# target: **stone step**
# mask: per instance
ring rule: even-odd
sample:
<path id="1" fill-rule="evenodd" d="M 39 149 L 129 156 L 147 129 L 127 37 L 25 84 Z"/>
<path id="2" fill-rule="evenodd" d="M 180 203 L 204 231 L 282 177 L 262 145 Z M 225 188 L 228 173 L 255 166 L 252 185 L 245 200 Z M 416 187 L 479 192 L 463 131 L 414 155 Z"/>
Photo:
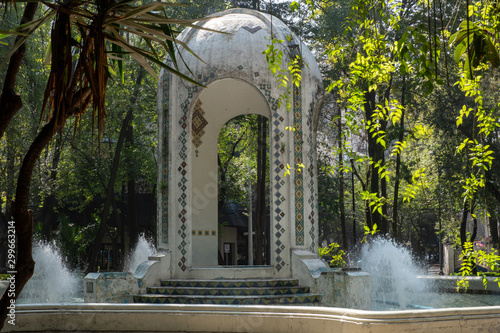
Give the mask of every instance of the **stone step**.
<path id="1" fill-rule="evenodd" d="M 240 288 L 232 287 L 217 287 L 219 288 L 209 287 L 147 287 L 147 294 L 158 295 L 188 295 L 195 296 L 193 295 L 208 296 L 251 296 L 274 295 L 293 295 L 306 294 L 310 292 L 310 287 L 296 286 L 292 287 L 254 287 L 250 288 L 238 287 Z"/>
<path id="2" fill-rule="evenodd" d="M 298 280 L 286 279 L 228 279 L 226 280 L 171 280 L 161 281 L 161 286 L 166 287 L 188 287 L 211 288 L 247 288 L 292 287 L 298 287 Z"/>
<path id="3" fill-rule="evenodd" d="M 239 305 L 249 304 L 272 305 L 319 305 L 321 300 L 321 295 L 312 294 L 309 287 L 299 285 L 298 280 L 292 279 L 230 279 L 208 280 L 191 280 L 169 280 L 161 281 L 161 286 L 157 286 L 147 287 L 146 294 L 138 295 L 133 296 L 133 302 L 138 303 L 175 304 L 216 304 Z"/>
<path id="4" fill-rule="evenodd" d="M 204 304 L 227 305 L 249 305 L 253 304 L 268 305 L 318 305 L 321 299 L 321 296 L 316 294 L 306 293 L 307 294 L 291 295 L 271 295 L 249 296 L 198 296 L 176 295 L 152 295 L 148 294 L 133 296 L 134 303 L 176 304 Z"/>

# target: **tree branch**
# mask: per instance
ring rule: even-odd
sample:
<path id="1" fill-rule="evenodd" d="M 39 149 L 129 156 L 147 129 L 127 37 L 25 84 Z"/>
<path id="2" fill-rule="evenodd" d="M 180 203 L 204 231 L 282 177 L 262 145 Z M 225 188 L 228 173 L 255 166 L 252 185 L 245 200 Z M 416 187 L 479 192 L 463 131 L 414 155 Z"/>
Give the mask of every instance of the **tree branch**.
<path id="1" fill-rule="evenodd" d="M 0 99 L 0 139 L 1 139 L 11 120 L 23 105 L 21 98 L 14 90 L 18 74 L 26 49 L 26 45 L 24 42 L 10 58 L 9 64 L 6 73 Z M 23 24 L 33 20 L 34 15 L 38 6 L 38 2 L 28 2 L 26 5 L 23 16 L 20 23 Z M 18 36 L 15 41 L 16 44 L 23 36 Z"/>

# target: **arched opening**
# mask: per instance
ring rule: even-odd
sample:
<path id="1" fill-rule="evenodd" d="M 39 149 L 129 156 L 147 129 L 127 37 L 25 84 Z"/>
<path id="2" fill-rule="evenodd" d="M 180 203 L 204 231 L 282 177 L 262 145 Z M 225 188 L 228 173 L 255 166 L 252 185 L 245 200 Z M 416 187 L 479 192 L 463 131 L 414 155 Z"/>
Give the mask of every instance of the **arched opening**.
<path id="1" fill-rule="evenodd" d="M 192 267 L 203 267 L 229 264 L 233 265 L 248 264 L 248 259 L 238 260 L 238 248 L 244 246 L 242 241 L 238 242 L 234 237 L 231 241 L 223 241 L 229 234 L 227 229 L 219 228 L 219 184 L 220 180 L 218 154 L 218 146 L 219 136 L 225 124 L 230 123 L 233 128 L 237 127 L 231 120 L 238 121 L 242 124 L 243 118 L 254 119 L 252 133 L 257 133 L 259 124 L 257 119 L 261 119 L 260 127 L 265 128 L 265 137 L 266 174 L 270 166 L 268 161 L 269 121 L 261 122 L 270 116 L 270 108 L 264 95 L 251 84 L 243 80 L 237 79 L 220 79 L 205 87 L 193 102 L 193 108 L 191 113 L 192 123 L 191 170 L 190 175 L 192 180 L 191 215 L 192 220 L 191 229 L 192 244 L 186 242 L 186 246 L 191 246 L 192 252 Z M 270 242 L 261 237 L 254 236 L 256 246 L 262 249 L 261 253 L 253 264 L 269 264 L 269 248 Z M 253 165 L 257 164 L 256 149 L 257 143 L 249 143 L 255 152 L 250 155 L 254 157 Z M 253 200 L 254 205 L 262 204 L 262 200 Z M 270 233 L 258 230 L 268 238 Z M 252 187 L 253 192 L 257 192 L 256 183 Z M 225 251 L 235 255 L 225 257 Z M 254 178 L 256 179 L 256 169 L 254 165 Z M 270 186 L 265 186 L 267 194 Z M 247 164 L 241 168 L 248 169 Z M 225 205 L 221 204 L 221 212 Z M 260 242 L 265 244 L 263 249 Z M 224 247 L 224 242 L 229 244 Z M 266 176 L 267 182 L 270 176 Z M 253 210 L 258 209 L 255 205 Z M 182 187 L 182 183 L 177 184 Z"/>
<path id="2" fill-rule="evenodd" d="M 270 221 L 269 202 L 270 198 L 269 159 L 269 131 L 268 120 L 265 116 L 254 114 L 248 114 L 234 117 L 224 125 L 219 133 L 218 142 L 218 203 L 219 265 L 268 265 L 270 261 Z"/>

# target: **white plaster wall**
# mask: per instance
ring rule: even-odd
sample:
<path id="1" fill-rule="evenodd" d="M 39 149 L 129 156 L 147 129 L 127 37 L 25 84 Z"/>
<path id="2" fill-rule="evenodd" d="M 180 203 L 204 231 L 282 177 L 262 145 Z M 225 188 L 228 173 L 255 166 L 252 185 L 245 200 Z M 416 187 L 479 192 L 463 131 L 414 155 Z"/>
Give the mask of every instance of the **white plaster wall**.
<path id="1" fill-rule="evenodd" d="M 448 275 L 454 272 L 455 266 L 455 250 L 453 245 L 449 245 L 447 244 L 443 246 L 443 272 Z"/>
<path id="2" fill-rule="evenodd" d="M 221 129 L 228 121 L 237 116 L 247 114 L 259 114 L 269 118 L 270 111 L 267 102 L 260 92 L 244 80 L 224 78 L 213 82 L 200 92 L 198 96 L 193 99 L 195 103 L 201 102 L 200 106 L 203 110 L 207 124 L 204 128 L 204 133 L 201 138 L 202 144 L 197 149 L 191 148 L 191 172 L 193 200 L 192 205 L 192 228 L 195 232 L 192 238 L 193 267 L 216 266 L 218 262 L 217 250 L 218 246 L 218 237 L 217 233 L 218 227 L 218 167 L 217 163 L 218 145 L 218 137 Z"/>

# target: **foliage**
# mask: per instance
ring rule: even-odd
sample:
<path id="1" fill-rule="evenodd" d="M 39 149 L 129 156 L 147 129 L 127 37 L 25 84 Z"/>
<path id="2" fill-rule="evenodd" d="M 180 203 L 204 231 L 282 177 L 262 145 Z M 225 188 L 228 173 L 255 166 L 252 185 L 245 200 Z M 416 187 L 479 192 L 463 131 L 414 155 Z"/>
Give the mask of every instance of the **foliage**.
<path id="1" fill-rule="evenodd" d="M 156 2 L 136 5 L 130 2 L 98 2 L 70 1 L 63 4 L 46 4 L 50 9 L 41 17 L 9 31 L 0 31 L 0 38 L 12 35 L 22 35 L 5 59 L 7 59 L 42 25 L 55 18 L 55 24 L 52 32 L 50 61 L 52 65 L 43 101 L 42 114 L 47 107 L 51 110 L 46 112 L 55 119 L 55 127 L 61 129 L 69 116 L 81 116 L 92 100 L 94 118 L 97 123 L 98 137 L 100 141 L 104 126 L 106 99 L 105 95 L 108 76 L 113 70 L 109 61 L 110 59 L 123 83 L 123 61 L 125 55 L 129 55 L 154 77 L 158 77 L 150 62 L 159 66 L 196 84 L 197 83 L 163 61 L 164 54 L 158 53 L 157 48 L 161 47 L 175 63 L 175 38 L 168 24 L 174 23 L 188 25 L 193 25 L 188 21 L 177 20 L 166 18 L 164 8 L 175 4 Z M 141 48 L 135 42 L 139 38 L 146 42 Z M 64 78 L 69 74 L 74 75 L 71 81 Z M 122 36 L 127 34 L 137 37 L 127 39 Z M 73 58 L 78 59 L 76 67 L 72 64 Z M 78 48 L 72 47 L 73 42 L 78 42 Z M 65 106 L 69 102 L 71 107 Z"/>
<path id="2" fill-rule="evenodd" d="M 454 55 L 456 63 L 463 61 L 462 65 L 466 79 L 472 79 L 474 71 L 482 67 L 483 64 L 489 64 L 496 67 L 500 67 L 500 59 L 498 45 L 498 36 L 500 24 L 499 16 L 500 10 L 496 2 L 485 1 L 477 1 L 467 7 L 466 19 L 461 23 L 457 32 L 450 37 L 450 43 L 456 44 Z"/>
<path id="3" fill-rule="evenodd" d="M 456 246 L 460 245 L 460 221 L 458 215 L 451 211 L 445 214 L 441 219 L 441 231 L 439 231 L 437 224 L 436 227 L 437 231 L 441 236 L 441 240 L 443 244 L 452 244 Z"/>
<path id="4" fill-rule="evenodd" d="M 492 181 L 497 176 L 492 173 L 493 162 L 498 151 L 494 145 L 497 141 L 500 122 L 498 110 L 500 106 L 497 102 L 488 107 L 484 104 L 485 88 L 484 82 L 487 71 L 500 66 L 499 47 L 499 36 L 498 3 L 478 1 L 466 7 L 466 16 L 456 33 L 450 37 L 450 42 L 456 45 L 455 52 L 455 60 L 460 66 L 460 77 L 457 84 L 469 103 L 463 105 L 459 112 L 456 122 L 457 127 L 464 126 L 465 119 L 471 117 L 473 122 L 472 129 L 457 148 L 457 154 L 465 154 L 468 160 L 467 169 L 467 174 L 461 181 L 463 191 L 464 205 L 470 205 L 471 216 L 475 219 L 474 209 L 479 195 L 489 192 L 499 201 L 498 190 Z M 472 247 L 463 236 L 465 232 L 461 230 L 461 242 L 463 247 L 461 272 L 463 276 L 470 274 L 473 266 L 472 260 L 476 259 L 485 262 L 491 258 L 482 251 L 474 251 Z M 466 280 L 461 280 L 456 287 L 466 289 L 468 285 Z M 483 283 L 486 285 L 487 281 L 483 276 Z M 464 207 L 464 215 L 466 211 Z"/>
<path id="5" fill-rule="evenodd" d="M 257 179 L 257 137 L 258 133 L 257 128 L 257 119 L 258 115 L 251 114 L 236 117 L 227 122 L 222 128 L 219 134 L 218 142 L 219 186 L 219 206 L 232 202 L 244 207 L 248 205 L 248 189 L 249 167 L 252 187 L 255 190 Z M 266 178 L 266 183 L 269 184 L 268 172 Z"/>
<path id="6" fill-rule="evenodd" d="M 382 223 L 368 224 L 367 219 L 376 215 L 398 226 L 397 240 L 411 243 L 414 249 L 423 244 L 429 249 L 436 248 L 432 233 L 439 231 L 443 241 L 458 244 L 471 238 L 470 232 L 461 240 L 461 214 L 466 206 L 474 217 L 479 210 L 490 215 L 500 201 L 497 195 L 500 176 L 498 135 L 499 131 L 499 7 L 495 1 L 472 1 L 468 9 L 462 4 L 440 8 L 442 1 L 425 1 L 305 0 L 292 2 L 293 16 L 284 3 L 260 2 L 260 7 L 286 20 L 317 56 L 329 92 L 320 123 L 318 198 L 320 240 L 326 244 L 340 240 L 337 226 L 340 196 L 355 197 L 354 208 L 346 207 L 364 235 L 363 239 L 385 229 Z M 152 25 L 140 20 L 162 15 L 162 19 L 175 18 L 195 19 L 233 6 L 250 7 L 251 1 L 225 1 L 203 0 L 194 2 L 189 6 L 176 6 L 173 2 L 113 3 L 129 13 L 116 18 L 110 8 L 99 7 L 98 2 L 71 1 L 71 33 L 63 37 L 73 45 L 71 60 L 82 59 L 85 42 L 92 36 L 106 39 L 100 50 L 105 52 L 106 60 L 99 55 L 86 65 L 88 79 L 80 82 L 93 82 L 92 73 L 108 76 L 105 107 L 108 121 L 106 130 L 97 143 L 102 145 L 100 151 L 89 149 L 96 144 L 92 122 L 103 117 L 87 113 L 68 120 L 70 128 L 79 127 L 78 131 L 67 129 L 60 131 L 60 141 L 54 142 L 45 150 L 34 170 L 30 202 L 38 220 L 51 195 L 57 198 L 54 210 L 60 218 L 54 226 L 71 254 L 80 259 L 83 252 L 70 228 L 90 236 L 96 222 L 94 214 L 101 211 L 113 153 L 124 111 L 133 105 L 128 98 L 139 68 L 130 61 L 134 57 L 151 72 L 157 72 L 164 56 L 171 52 L 173 39 L 181 27 L 180 21 L 172 19 L 169 25 Z M 18 87 L 25 105 L 13 120 L 4 139 L 0 143 L 0 194 L 2 211 L 6 212 L 14 194 L 16 174 L 38 127 L 43 101 L 57 91 L 57 83 L 68 82 L 51 78 L 51 87 L 45 92 L 46 81 L 57 66 L 46 66 L 58 44 L 51 41 L 49 21 L 56 18 L 64 3 L 49 4 L 38 11 L 38 20 L 23 27 L 30 28 L 28 50 L 19 74 Z M 130 162 L 118 172 L 114 192 L 121 195 L 131 173 L 136 176 L 143 192 L 152 192 L 155 186 L 155 81 L 148 77 L 141 88 L 133 122 L 135 141 L 122 157 Z M 242 119 L 227 125 L 220 133 L 219 153 L 222 164 L 227 163 L 229 177 L 220 185 L 228 190 L 227 197 L 238 203 L 246 203 L 246 185 L 248 163 L 254 171 L 255 145 L 245 146 L 246 136 L 238 145 L 234 145 L 241 135 L 236 129 L 248 128 L 248 140 L 255 130 Z M 300 80 L 301 58 L 286 47 L 286 41 L 272 38 L 266 51 L 269 67 L 283 91 L 279 103 L 290 107 L 290 91 Z M 13 44 L 12 34 L 21 30 L 13 28 L 20 17 L 9 9 L 2 18 L 2 42 Z M 357 177 L 354 185 L 339 194 L 338 175 Z M 342 148 L 337 150 L 337 109 L 342 109 Z M 51 178 L 57 145 L 62 149 L 56 179 Z M 479 252 L 463 254 L 466 262 L 482 258 Z M 7 59 L 10 52 L 3 44 L 0 48 L 0 59 Z M 342 171 L 334 166 L 339 156 L 345 161 Z M 96 106 L 102 106 L 103 97 L 95 90 Z M 285 171 L 300 170 L 302 165 L 287 165 Z M 379 184 L 378 190 L 370 187 L 372 178 Z M 138 8 L 149 9 L 144 17 Z M 382 192 L 382 181 L 386 181 L 386 192 Z M 472 269 L 467 263 L 462 273 Z M 391 216 L 398 203 L 398 214 Z M 158 32 L 161 38 L 150 37 Z M 75 220 L 76 211 L 82 219 Z M 438 220 L 443 226 L 437 231 Z"/>
<path id="7" fill-rule="evenodd" d="M 292 95 L 290 82 L 298 87 L 301 80 L 301 67 L 304 65 L 299 54 L 295 54 L 295 49 L 288 50 L 284 45 L 284 40 L 279 40 L 273 36 L 267 49 L 262 53 L 266 56 L 266 60 L 268 64 L 268 69 L 276 79 L 276 83 L 278 83 L 278 88 L 283 88 L 286 90 L 281 94 L 279 96 L 277 102 L 280 108 L 284 103 L 288 111 L 290 111 L 292 104 Z M 292 40 L 293 36 L 287 36 L 288 43 Z M 287 53 L 287 57 L 284 57 L 283 49 Z M 288 62 L 284 63 L 285 58 L 291 59 Z"/>
<path id="8" fill-rule="evenodd" d="M 56 243 L 61 252 L 67 259 L 69 267 L 77 267 L 82 270 L 86 268 L 89 248 L 92 244 L 95 236 L 95 229 L 92 225 L 81 227 L 72 223 L 68 218 L 60 214 L 59 219 L 60 226 L 56 238 Z"/>
<path id="9" fill-rule="evenodd" d="M 457 148 L 457 154 L 462 154 L 467 147 L 469 158 L 471 162 L 471 173 L 464 181 L 462 187 L 465 189 L 463 195 L 470 199 L 474 198 L 479 189 L 485 187 L 485 172 L 491 169 L 494 157 L 494 152 L 486 141 L 492 133 L 494 133 L 496 128 L 500 126 L 498 119 L 495 115 L 497 112 L 495 109 L 487 110 L 483 108 L 483 103 L 482 90 L 480 84 L 482 77 L 477 75 L 474 79 L 468 79 L 463 71 L 460 79 L 457 83 L 465 94 L 465 96 L 474 98 L 475 107 L 471 107 L 463 106 L 457 119 L 457 127 L 463 124 L 463 119 L 467 117 L 472 113 L 473 117 L 477 119 L 477 133 L 473 133 L 472 138 L 465 138 Z"/>
<path id="10" fill-rule="evenodd" d="M 376 234 L 380 232 L 381 231 L 377 229 L 377 224 L 374 224 L 372 228 L 370 230 L 370 227 L 366 225 L 363 226 L 364 230 L 364 236 L 361 241 L 361 243 L 366 243 L 367 241 L 367 237 L 371 236 L 375 236 Z"/>
<path id="11" fill-rule="evenodd" d="M 462 260 L 462 265 L 460 269 L 462 279 L 457 281 L 457 291 L 464 289 L 466 292 L 469 285 L 469 282 L 466 277 L 474 275 L 481 276 L 483 284 L 486 290 L 488 282 L 487 276 L 497 276 L 500 272 L 500 255 L 498 255 L 496 250 L 490 253 L 483 250 L 474 250 L 472 242 L 466 242 L 463 247 L 462 252 L 460 255 L 460 260 Z M 494 274 L 476 271 L 476 264 L 481 264 L 489 268 Z M 494 281 L 500 286 L 500 277 L 497 277 Z"/>
<path id="12" fill-rule="evenodd" d="M 345 260 L 346 253 L 342 250 L 339 244 L 334 242 L 328 246 L 319 248 L 319 256 L 325 259 L 330 260 L 329 263 L 330 267 L 334 268 L 338 268 L 345 267 L 347 264 Z"/>

